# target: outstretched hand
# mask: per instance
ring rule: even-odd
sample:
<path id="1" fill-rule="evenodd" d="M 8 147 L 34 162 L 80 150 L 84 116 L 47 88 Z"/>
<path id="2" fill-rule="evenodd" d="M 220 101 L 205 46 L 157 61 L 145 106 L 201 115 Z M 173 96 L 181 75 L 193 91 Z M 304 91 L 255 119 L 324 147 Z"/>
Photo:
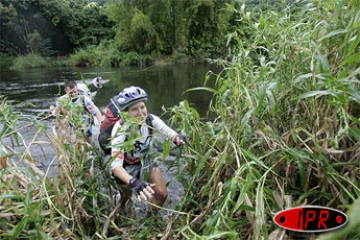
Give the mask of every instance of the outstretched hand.
<path id="1" fill-rule="evenodd" d="M 183 145 L 188 144 L 188 141 L 186 137 L 182 135 L 178 134 L 180 135 L 175 136 L 172 141 L 177 145 Z"/>
<path id="2" fill-rule="evenodd" d="M 140 201 L 151 201 L 153 197 L 154 192 L 155 193 L 153 189 L 151 188 L 155 186 L 155 184 L 149 184 L 148 186 L 141 191 L 139 191 L 137 198 Z"/>
<path id="3" fill-rule="evenodd" d="M 50 115 L 55 116 L 56 114 L 56 107 L 54 105 L 50 105 L 49 110 Z"/>
<path id="4" fill-rule="evenodd" d="M 154 193 L 155 193 L 153 189 L 151 188 L 155 186 L 155 184 L 150 184 L 139 179 L 135 178 L 131 178 L 129 182 L 129 186 L 137 193 L 137 197 L 139 201 L 150 201 L 152 198 Z"/>

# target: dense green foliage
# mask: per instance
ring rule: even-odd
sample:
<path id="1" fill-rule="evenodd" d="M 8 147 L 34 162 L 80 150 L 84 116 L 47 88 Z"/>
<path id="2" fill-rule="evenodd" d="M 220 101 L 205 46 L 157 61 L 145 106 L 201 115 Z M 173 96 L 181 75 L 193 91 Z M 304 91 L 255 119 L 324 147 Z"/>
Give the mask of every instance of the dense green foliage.
<path id="1" fill-rule="evenodd" d="M 72 0 L 66 1 L 48 0 L 44 1 L 28 0 L 0 0 L 0 12 L 2 16 L 0 20 L 1 33 L 0 51 L 20 55 L 31 53 L 35 53 L 43 55 L 65 54 L 77 47 L 84 47 L 99 44 L 102 39 L 111 39 L 113 35 L 112 30 L 112 25 L 104 14 L 101 7 L 97 4 L 92 4 L 85 0 Z"/>
<path id="2" fill-rule="evenodd" d="M 330 206 L 345 211 L 360 195 L 360 172 L 359 159 L 360 144 L 359 118 L 360 100 L 359 63 L 360 23 L 359 1 L 344 1 L 337 3 L 324 1 L 310 4 L 294 16 L 291 10 L 263 13 L 260 18 L 255 18 L 244 8 L 237 10 L 243 22 L 247 22 L 247 28 L 238 30 L 247 33 L 247 38 L 237 39 L 240 49 L 226 65 L 225 69 L 218 77 L 215 88 L 200 87 L 192 90 L 206 90 L 214 93 L 214 99 L 209 112 L 218 117 L 214 122 L 201 122 L 186 104 L 173 109 L 175 123 L 182 127 L 183 131 L 192 136 L 194 159 L 189 163 L 193 178 L 188 193 L 188 201 L 184 206 L 187 212 L 197 216 L 187 219 L 188 225 L 181 230 L 191 237 L 221 235 L 236 239 L 240 234 L 241 238 L 266 239 L 274 228 L 270 223 L 274 213 L 288 206 L 297 206 L 303 204 Z M 360 237 L 358 232 L 353 225 L 353 232 L 345 239 L 356 239 Z"/>
<path id="3" fill-rule="evenodd" d="M 280 11 L 254 12 L 245 5 L 228 5 L 229 11 L 239 25 L 233 25 L 227 39 L 232 45 L 226 58 L 220 62 L 225 66 L 221 73 L 211 73 L 217 77 L 214 88 L 208 87 L 208 80 L 200 87 L 188 90 L 193 93 L 203 90 L 213 93 L 214 97 L 209 107 L 210 120 L 202 121 L 197 111 L 186 101 L 167 110 L 174 125 L 179 131 L 188 136 L 191 144 L 184 149 L 183 156 L 187 160 L 178 159 L 178 169 L 175 177 L 183 182 L 187 192 L 181 204 L 167 220 L 151 218 L 147 221 L 120 217 L 110 197 L 110 180 L 107 169 L 94 152 L 94 148 L 79 139 L 74 141 L 67 138 L 66 125 L 57 119 L 58 131 L 49 131 L 38 121 L 32 122 L 39 132 L 27 142 L 19 133 L 16 122 L 27 121 L 21 114 L 15 113 L 5 100 L 0 106 L 1 140 L 11 138 L 13 145 L 0 145 L 0 236 L 18 238 L 61 238 L 74 239 L 119 237 L 123 239 L 155 238 L 160 236 L 164 239 L 277 239 L 286 238 L 293 239 L 315 237 L 310 234 L 301 236 L 278 229 L 271 219 L 275 213 L 288 207 L 309 204 L 326 206 L 346 212 L 349 217 L 349 223 L 343 230 L 319 236 L 323 239 L 359 239 L 360 177 L 359 159 L 360 155 L 360 80 L 360 19 L 359 0 L 305 2 L 300 11 L 289 8 Z M 48 140 L 41 143 L 51 145 L 56 151 L 59 164 L 56 177 L 51 177 L 34 166 L 35 161 L 27 151 L 16 151 L 14 146 L 21 142 L 27 150 L 37 143 L 41 132 Z M 135 18 L 131 38 L 135 39 L 141 34 L 149 41 L 148 50 L 156 47 L 168 48 L 160 44 L 162 36 L 156 29 L 142 1 L 130 1 L 139 4 L 135 11 L 123 11 Z M 116 44 L 128 48 L 131 43 L 118 34 L 124 29 L 117 29 Z M 194 1 L 210 5 L 216 1 Z M 165 146 L 164 157 L 168 154 L 169 148 Z M 16 159 L 20 159 L 23 167 L 17 164 Z M 98 166 L 105 171 L 95 171 Z"/>
<path id="4" fill-rule="evenodd" d="M 54 56 L 74 53 L 77 60 L 74 65 L 104 65 L 116 67 L 132 61 L 123 60 L 123 55 L 132 52 L 156 59 L 163 56 L 181 53 L 199 59 L 224 57 L 228 52 L 228 48 L 239 48 L 233 36 L 242 37 L 246 35 L 242 30 L 236 33 L 237 29 L 245 27 L 247 23 L 240 20 L 237 11 L 233 11 L 229 4 L 234 4 L 236 8 L 240 8 L 242 1 L 226 0 L 145 0 L 141 1 L 135 0 L 88 1 L 25 0 L 18 1 L 12 0 L 0 0 L 0 7 L 1 16 L 0 21 L 0 52 L 16 55 L 33 54 L 44 56 Z M 253 1 L 247 1 L 253 10 L 282 9 L 289 5 L 295 6 L 294 1 L 282 1 L 278 0 L 264 1 Z M 90 56 L 85 57 L 84 52 L 91 52 L 96 49 L 96 61 Z M 109 55 L 116 55 L 109 60 Z M 105 59 L 100 59 L 103 55 Z"/>
<path id="5" fill-rule="evenodd" d="M 32 54 L 30 54 L 23 57 L 20 57 L 16 58 L 12 67 L 16 69 L 23 70 L 30 68 L 43 67 L 48 66 L 46 59 L 38 55 Z"/>

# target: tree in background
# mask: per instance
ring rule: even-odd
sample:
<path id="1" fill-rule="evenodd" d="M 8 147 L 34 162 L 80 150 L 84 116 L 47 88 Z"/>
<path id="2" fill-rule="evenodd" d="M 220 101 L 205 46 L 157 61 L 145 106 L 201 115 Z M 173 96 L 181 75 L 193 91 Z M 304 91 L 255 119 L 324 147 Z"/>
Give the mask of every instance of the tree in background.
<path id="1" fill-rule="evenodd" d="M 221 49 L 226 50 L 225 37 L 228 27 L 228 21 L 230 14 L 226 7 L 225 3 L 232 2 L 228 0 L 214 1 L 216 0 L 185 0 L 181 1 L 173 0 L 131 0 L 127 1 L 121 0 L 115 0 L 107 4 L 107 13 L 110 19 L 116 23 L 116 42 L 122 50 L 146 53 L 158 52 L 162 54 L 171 54 L 176 50 L 185 51 L 189 54 L 194 55 L 200 54 L 209 56 L 214 54 L 219 54 Z"/>
<path id="2" fill-rule="evenodd" d="M 293 1 L 268 0 L 264 1 L 206 0 L 112 0 L 105 1 L 70 0 L 0 0 L 0 24 L 1 28 L 0 51 L 13 54 L 22 55 L 30 53 L 36 53 L 42 55 L 59 55 L 71 53 L 75 50 L 100 47 L 101 51 L 106 51 L 100 43 L 110 43 L 112 51 L 125 53 L 134 52 L 138 54 L 157 56 L 162 55 L 170 55 L 178 52 L 201 58 L 219 58 L 227 54 L 229 49 L 236 49 L 242 37 L 246 37 L 248 28 L 246 19 L 235 9 L 245 3 L 250 8 L 266 11 L 270 8 L 282 8 Z M 262 17 L 259 10 L 259 14 L 251 17 Z"/>
<path id="3" fill-rule="evenodd" d="M 2 52 L 13 54 L 22 55 L 30 53 L 37 53 L 41 55 L 50 55 L 55 51 L 59 54 L 66 54 L 79 47 L 85 47 L 91 45 L 98 45 L 103 38 L 113 38 L 112 25 L 103 14 L 102 7 L 96 3 L 90 3 L 85 0 L 70 0 L 66 1 L 48 0 L 18 0 L 0 0 L 0 11 L 1 15 L 0 22 L 1 29 L 0 50 Z M 38 51 L 42 49 L 48 51 Z"/>

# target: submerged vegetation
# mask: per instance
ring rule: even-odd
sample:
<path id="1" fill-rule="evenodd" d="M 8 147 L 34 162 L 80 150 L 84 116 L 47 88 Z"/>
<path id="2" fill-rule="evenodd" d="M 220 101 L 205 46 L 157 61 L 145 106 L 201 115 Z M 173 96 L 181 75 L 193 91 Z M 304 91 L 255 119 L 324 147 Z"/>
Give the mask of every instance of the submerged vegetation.
<path id="1" fill-rule="evenodd" d="M 216 75 L 215 88 L 208 87 L 208 79 L 200 86 L 188 92 L 207 91 L 215 94 L 209 106 L 209 116 L 216 116 L 211 120 L 201 120 L 196 110 L 186 101 L 165 111 L 172 116 L 171 120 L 180 132 L 187 135 L 191 144 L 183 149 L 183 156 L 187 161 L 181 160 L 175 178 L 181 180 L 185 187 L 185 195 L 182 202 L 167 220 L 126 219 L 119 217 L 111 197 L 110 189 L 111 182 L 101 157 L 93 147 L 80 140 L 68 144 L 65 135 L 46 129 L 40 121 L 32 120 L 37 134 L 26 140 L 21 134 L 16 123 L 26 119 L 21 114 L 13 112 L 11 106 L 4 100 L 0 106 L 1 141 L 0 150 L 0 238 L 58 238 L 75 239 L 82 238 L 107 239 L 111 237 L 125 239 L 155 238 L 170 239 L 276 239 L 286 235 L 291 239 L 299 239 L 299 235 L 278 229 L 271 219 L 275 213 L 288 207 L 306 204 L 326 206 L 345 212 L 349 217 L 349 223 L 344 229 L 319 236 L 320 239 L 360 239 L 358 215 L 360 207 L 360 119 L 360 56 L 360 21 L 359 0 L 341 1 L 316 1 L 307 3 L 300 12 L 293 12 L 291 8 L 278 12 L 264 12 L 254 15 L 245 5 L 237 7 L 229 6 L 243 24 L 241 28 L 234 28 L 227 40 L 236 43 L 223 63 L 224 69 L 219 73 L 208 73 Z M 39 144 L 47 144 L 56 150 L 57 172 L 53 175 L 36 167 L 28 149 Z M 44 135 L 47 140 L 38 140 L 39 135 Z M 22 151 L 16 149 L 15 145 L 22 145 Z"/>

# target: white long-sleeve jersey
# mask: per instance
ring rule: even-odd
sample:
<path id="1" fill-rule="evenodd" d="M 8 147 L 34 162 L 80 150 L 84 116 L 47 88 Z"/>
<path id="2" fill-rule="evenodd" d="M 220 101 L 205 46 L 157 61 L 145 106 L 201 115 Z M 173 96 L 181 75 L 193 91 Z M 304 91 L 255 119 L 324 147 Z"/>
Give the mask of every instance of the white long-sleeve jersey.
<path id="1" fill-rule="evenodd" d="M 79 95 L 79 96 L 75 98 L 71 98 L 68 94 L 62 95 L 64 96 L 59 97 L 56 103 L 56 107 L 62 107 L 66 108 L 70 107 L 66 105 L 70 104 L 76 109 L 80 110 L 80 112 L 84 119 L 86 119 L 91 122 L 89 117 L 88 114 L 91 114 L 96 119 L 96 115 L 99 111 L 98 107 L 93 102 L 90 97 L 82 95 Z M 53 115 L 55 115 L 55 110 L 53 110 Z"/>
<path id="2" fill-rule="evenodd" d="M 126 135 L 124 131 L 121 132 L 121 128 L 123 123 L 122 121 L 117 121 L 114 126 L 112 130 L 111 153 L 112 157 L 116 156 L 115 160 L 111 163 L 111 170 L 115 169 L 116 167 L 123 166 L 124 161 L 130 164 L 134 164 L 140 161 L 140 156 L 142 153 L 146 153 L 150 146 L 152 135 L 150 134 L 150 130 L 147 125 L 143 125 L 139 126 L 139 132 L 142 137 L 136 140 L 133 150 L 125 153 L 124 149 L 120 145 L 126 141 Z M 153 131 L 158 131 L 162 134 L 171 138 L 176 137 L 177 133 L 163 122 L 160 118 L 154 115 L 150 114 L 151 124 Z"/>

